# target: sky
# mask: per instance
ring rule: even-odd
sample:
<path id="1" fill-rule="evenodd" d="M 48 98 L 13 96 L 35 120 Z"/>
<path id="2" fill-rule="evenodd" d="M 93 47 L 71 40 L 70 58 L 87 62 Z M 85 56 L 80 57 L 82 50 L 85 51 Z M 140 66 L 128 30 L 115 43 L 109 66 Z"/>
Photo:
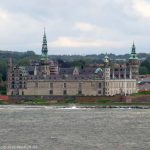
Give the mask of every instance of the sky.
<path id="1" fill-rule="evenodd" d="M 48 43 L 49 55 L 54 54 L 69 54 L 67 55 L 76 54 L 84 55 L 89 54 L 98 54 L 107 52 L 108 53 L 121 54 L 130 53 L 133 40 L 135 44 L 137 52 L 145 52 L 150 53 L 150 0 L 0 0 L 0 50 L 19 51 L 23 51 L 32 50 L 36 53 L 41 54 L 41 49 L 44 26 L 46 28 L 46 32 L 47 38 Z"/>

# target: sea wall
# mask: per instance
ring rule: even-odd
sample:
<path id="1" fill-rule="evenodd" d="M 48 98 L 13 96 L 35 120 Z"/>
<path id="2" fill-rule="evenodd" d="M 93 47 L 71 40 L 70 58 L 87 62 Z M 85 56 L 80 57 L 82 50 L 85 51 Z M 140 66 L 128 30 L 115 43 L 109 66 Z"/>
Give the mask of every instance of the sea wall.
<path id="1" fill-rule="evenodd" d="M 93 103 L 97 101 L 111 100 L 113 102 L 150 102 L 150 95 L 134 96 L 129 96 L 125 97 L 120 95 L 115 95 L 117 96 L 9 96 L 9 102 L 12 103 L 22 103 L 30 101 L 37 99 L 43 99 L 50 102 L 62 102 L 66 100 L 71 101 L 75 101 L 81 103 Z"/>
<path id="2" fill-rule="evenodd" d="M 9 102 L 12 103 L 22 103 L 30 101 L 37 99 L 43 99 L 50 102 L 50 103 L 57 102 L 55 103 L 60 102 L 62 102 L 66 100 L 74 102 L 72 101 L 75 101 L 81 103 L 93 103 L 97 101 L 111 100 L 113 102 L 129 102 L 127 103 L 134 102 L 150 102 L 150 95 L 143 95 L 127 96 L 127 97 L 119 95 L 115 95 L 117 96 L 9 96 Z"/>

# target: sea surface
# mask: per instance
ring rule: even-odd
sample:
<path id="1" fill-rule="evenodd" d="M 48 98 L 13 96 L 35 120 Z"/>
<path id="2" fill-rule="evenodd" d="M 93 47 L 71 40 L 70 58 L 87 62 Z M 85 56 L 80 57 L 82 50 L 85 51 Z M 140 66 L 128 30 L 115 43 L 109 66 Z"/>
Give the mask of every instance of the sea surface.
<path id="1" fill-rule="evenodd" d="M 150 150 L 150 109 L 112 108 L 78 108 L 75 106 L 71 106 L 67 108 L 63 107 L 36 106 L 20 106 L 15 105 L 11 106 L 0 106 L 0 149 L 18 150 L 16 149 L 27 150 L 33 149 L 42 150 Z"/>

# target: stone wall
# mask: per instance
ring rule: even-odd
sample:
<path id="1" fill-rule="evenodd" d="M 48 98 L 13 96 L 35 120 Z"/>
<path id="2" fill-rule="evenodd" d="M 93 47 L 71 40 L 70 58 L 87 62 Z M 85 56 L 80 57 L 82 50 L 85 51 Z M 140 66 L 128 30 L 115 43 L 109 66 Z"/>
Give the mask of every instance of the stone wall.
<path id="1" fill-rule="evenodd" d="M 89 96 L 100 96 L 105 95 L 110 96 L 122 93 L 125 93 L 125 86 L 126 88 L 126 93 L 129 94 L 136 93 L 137 91 L 136 84 L 136 80 L 131 79 L 125 80 L 119 79 L 121 80 L 107 80 L 107 81 L 104 85 L 104 81 L 102 80 L 58 80 L 54 81 L 44 80 L 36 80 L 38 81 L 31 80 L 27 81 L 27 83 L 26 88 L 21 89 L 21 88 L 16 92 L 15 91 L 15 89 L 8 89 L 8 95 L 11 95 L 11 93 L 14 93 L 14 95 L 18 95 L 16 93 L 20 93 L 18 94 L 21 95 L 51 95 L 60 96 L 67 95 L 72 96 L 72 95 L 76 96 L 80 94 L 80 95 Z M 51 84 L 53 85 L 51 88 Z M 125 84 L 125 82 L 126 83 L 126 87 Z M 105 88 L 105 93 L 104 91 Z"/>
<path id="2" fill-rule="evenodd" d="M 128 103 L 133 102 L 150 102 L 150 95 L 131 96 L 127 96 L 126 99 L 124 96 L 118 95 L 114 95 L 116 96 L 9 96 L 9 99 L 11 103 L 18 103 L 22 102 L 21 103 L 33 100 L 34 99 L 44 99 L 51 102 L 52 101 L 58 102 L 62 102 L 66 100 L 74 101 L 75 100 L 80 103 L 93 103 L 97 101 L 97 100 L 101 101 L 100 100 L 104 101 L 102 100 L 111 100 L 113 102 L 130 102 Z"/>
<path id="3" fill-rule="evenodd" d="M 131 96 L 132 102 L 150 102 L 150 95 L 138 95 L 136 96 Z"/>
<path id="4" fill-rule="evenodd" d="M 111 100 L 115 102 L 119 102 L 121 101 L 121 97 L 118 95 L 114 96 L 108 96 L 110 97 L 106 96 L 9 96 L 9 99 L 11 103 L 21 103 L 29 101 L 36 99 L 44 99 L 48 101 L 51 101 L 62 102 L 66 100 L 74 101 L 75 100 L 76 102 L 83 103 L 92 103 L 97 101 L 98 100 Z"/>

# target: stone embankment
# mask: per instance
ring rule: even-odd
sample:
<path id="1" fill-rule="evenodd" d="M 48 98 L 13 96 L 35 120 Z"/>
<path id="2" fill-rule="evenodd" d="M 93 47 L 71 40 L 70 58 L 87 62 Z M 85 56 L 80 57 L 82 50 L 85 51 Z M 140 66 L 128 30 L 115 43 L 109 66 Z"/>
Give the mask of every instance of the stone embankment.
<path id="1" fill-rule="evenodd" d="M 119 105 L 119 106 L 123 104 L 123 105 L 127 104 L 128 105 L 136 106 L 140 104 L 147 105 L 145 106 L 150 106 L 150 95 L 143 95 L 125 96 L 118 95 L 114 96 L 9 96 L 8 104 L 36 104 L 41 105 L 39 104 L 43 105 L 56 104 L 67 104 L 71 103 L 82 104 L 88 104 L 93 105 L 91 104 L 97 105 L 102 104 L 110 106 L 115 105 Z"/>

